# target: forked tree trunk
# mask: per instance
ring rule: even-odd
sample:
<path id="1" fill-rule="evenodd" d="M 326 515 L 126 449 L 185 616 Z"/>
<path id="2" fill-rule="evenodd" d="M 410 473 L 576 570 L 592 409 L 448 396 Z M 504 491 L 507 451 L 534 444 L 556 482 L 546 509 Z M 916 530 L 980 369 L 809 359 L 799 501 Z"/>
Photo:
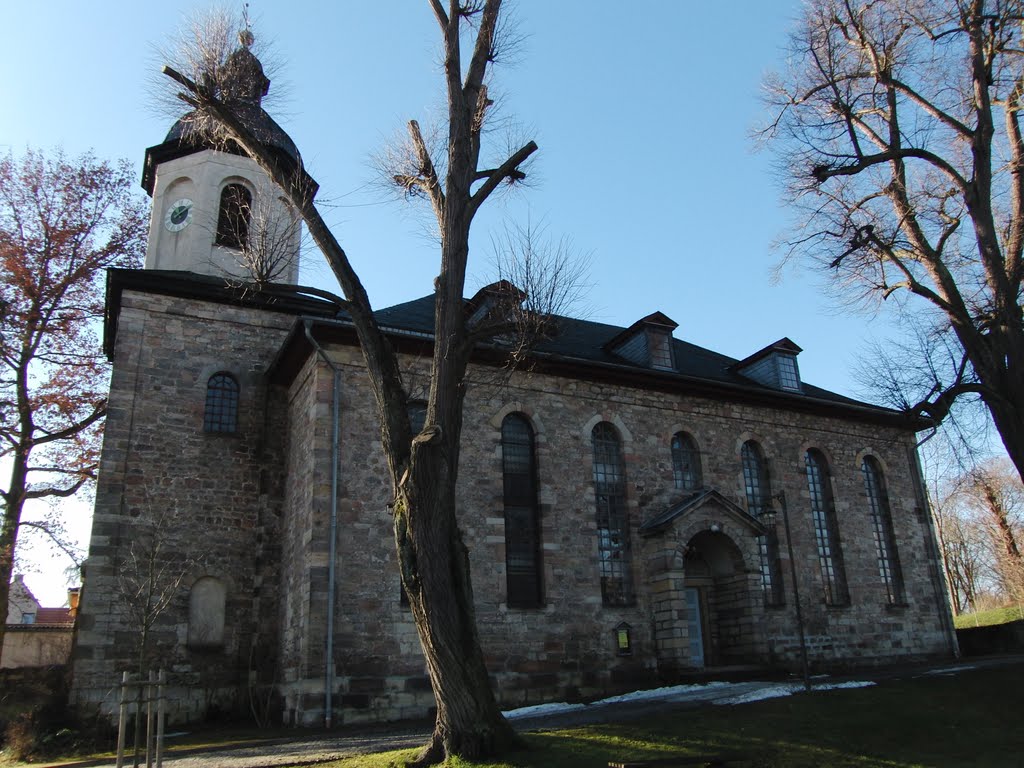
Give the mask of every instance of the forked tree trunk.
<path id="1" fill-rule="evenodd" d="M 468 552 L 457 524 L 455 504 L 455 478 L 444 438 L 414 446 L 410 472 L 395 508 L 395 535 L 404 584 L 419 635 L 437 705 L 434 733 L 415 762 L 425 765 L 440 762 L 452 754 L 472 759 L 518 746 L 518 737 L 502 715 L 494 699 L 477 632 Z"/>

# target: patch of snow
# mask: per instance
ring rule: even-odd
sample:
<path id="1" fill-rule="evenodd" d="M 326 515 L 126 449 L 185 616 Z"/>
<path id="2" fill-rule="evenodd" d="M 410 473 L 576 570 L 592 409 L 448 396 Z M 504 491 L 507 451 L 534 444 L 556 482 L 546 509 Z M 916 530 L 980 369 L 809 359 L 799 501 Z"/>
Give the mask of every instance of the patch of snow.
<path id="1" fill-rule="evenodd" d="M 966 671 L 974 670 L 978 668 L 977 665 L 967 664 L 957 666 L 928 670 L 924 672 L 919 676 L 928 676 L 951 675 Z"/>
<path id="2" fill-rule="evenodd" d="M 682 685 L 637 691 L 604 699 L 587 704 L 552 703 L 529 706 L 503 712 L 507 720 L 575 711 L 620 703 L 662 700 L 676 702 L 688 700 L 710 701 L 717 705 L 734 705 L 787 696 L 803 690 L 803 685 L 798 683 L 783 683 L 751 682 L 743 683 L 713 682 L 705 684 Z M 876 683 L 868 681 L 850 681 L 852 682 L 814 684 L 813 691 L 867 687 Z M 736 691 L 735 695 L 725 695 L 731 691 Z"/>
<path id="3" fill-rule="evenodd" d="M 566 712 L 585 709 L 588 705 L 577 703 L 578 704 L 560 703 L 549 703 L 529 706 L 503 712 L 506 719 L 513 719 Z"/>
<path id="4" fill-rule="evenodd" d="M 607 698 L 593 703 L 595 705 L 601 705 L 625 702 L 672 698 L 693 694 L 697 694 L 730 688 L 736 684 L 724 682 L 713 682 L 705 684 L 679 685 L 639 691 Z"/>
<path id="5" fill-rule="evenodd" d="M 850 689 L 869 687 L 876 685 L 875 681 L 850 681 L 841 683 L 825 684 L 814 687 L 817 690 Z"/>
<path id="6" fill-rule="evenodd" d="M 715 700 L 713 703 L 717 705 L 732 705 L 741 704 L 781 697 L 789 696 L 798 690 L 802 689 L 803 685 L 789 684 L 762 687 L 733 696 Z"/>

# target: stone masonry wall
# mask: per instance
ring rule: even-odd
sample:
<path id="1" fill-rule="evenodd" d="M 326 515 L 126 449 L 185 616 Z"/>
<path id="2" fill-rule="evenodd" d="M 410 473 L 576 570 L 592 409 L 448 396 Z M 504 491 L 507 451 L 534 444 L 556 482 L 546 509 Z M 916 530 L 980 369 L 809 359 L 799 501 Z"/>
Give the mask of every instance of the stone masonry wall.
<path id="1" fill-rule="evenodd" d="M 644 564 L 668 551 L 681 554 L 697 534 L 717 529 L 731 542 L 741 569 L 719 582 L 714 609 L 721 625 L 712 628 L 724 661 L 797 666 L 799 646 L 785 534 L 780 532 L 785 605 L 764 608 L 753 532 L 715 509 L 677 520 L 668 532 L 643 539 L 638 526 L 683 496 L 674 486 L 670 448 L 671 436 L 682 429 L 694 436 L 701 451 L 704 483 L 745 508 L 739 449 L 747 439 L 757 439 L 769 460 L 773 490 L 786 492 L 808 647 L 815 668 L 880 664 L 902 658 L 949 655 L 952 649 L 942 588 L 931 547 L 931 527 L 914 484 L 913 434 L 862 422 L 656 391 L 518 372 L 499 385 L 490 370 L 473 373 L 467 396 L 460 475 L 460 520 L 471 553 L 478 624 L 499 699 L 506 706 L 519 706 L 553 698 L 585 698 L 659 682 L 659 653 L 653 632 L 657 610 L 663 621 L 683 621 L 682 606 L 655 598 L 658 578 Z M 342 432 L 335 635 L 335 723 L 427 714 L 432 703 L 409 611 L 402 605 L 389 514 L 390 488 L 381 451 L 375 406 L 357 349 L 338 345 L 329 352 L 343 371 Z M 502 418 L 511 411 L 525 414 L 535 429 L 540 490 L 544 591 L 544 607 L 528 610 L 509 608 L 506 601 L 500 434 Z M 621 434 L 625 454 L 636 604 L 628 607 L 602 606 L 598 569 L 590 432 L 602 420 L 611 422 Z M 842 607 L 824 605 L 803 457 L 811 446 L 822 451 L 830 464 L 851 601 Z M 884 469 L 907 593 L 905 605 L 889 606 L 878 568 L 870 517 L 860 467 L 864 454 L 876 457 Z M 322 681 L 307 677 L 309 695 L 293 718 L 314 723 L 322 714 Z M 618 656 L 613 630 L 624 621 L 630 628 L 634 649 L 631 656 Z M 406 360 L 408 383 L 424 380 L 423 360 Z M 328 371 L 321 362 L 322 375 L 305 379 L 322 402 L 330 391 L 318 384 Z"/>
<path id="2" fill-rule="evenodd" d="M 267 384 L 263 372 L 282 342 L 292 319 L 287 315 L 178 298 L 125 292 L 122 301 L 91 541 L 78 620 L 72 699 L 81 707 L 113 711 L 122 670 L 136 670 L 140 620 L 132 616 L 123 598 L 125 580 L 152 554 L 161 588 L 182 579 L 166 610 L 158 616 L 149 634 L 149 653 L 144 665 L 167 668 L 172 690 L 172 719 L 192 719 L 246 705 L 239 695 L 247 681 L 249 666 L 262 664 L 253 648 L 266 647 L 265 617 L 276 614 L 277 589 L 263 582 L 276 580 L 274 544 L 281 510 L 283 408 L 267 404 L 279 397 Z M 213 647 L 189 647 L 189 592 L 200 577 L 212 577 L 225 587 L 223 642 Z M 221 371 L 231 372 L 240 385 L 238 428 L 234 434 L 205 433 L 202 425 L 209 376 Z"/>
<path id="3" fill-rule="evenodd" d="M 459 484 L 459 516 L 470 551 L 480 636 L 499 700 L 507 708 L 553 699 L 584 699 L 676 679 L 690 666 L 685 590 L 699 582 L 686 570 L 695 547 L 707 547 L 715 567 L 699 576 L 708 618 L 706 662 L 797 666 L 799 637 L 785 535 L 780 528 L 784 605 L 764 608 L 754 524 L 746 516 L 739 448 L 749 439 L 758 440 L 769 462 L 772 490 L 785 492 L 809 653 L 814 667 L 845 667 L 950 653 L 953 646 L 931 524 L 914 481 L 916 468 L 912 433 L 859 421 L 662 391 L 520 371 L 498 380 L 492 368 L 469 372 Z M 118 596 L 120 580 L 154 527 L 160 527 L 158 564 L 184 573 L 170 604 L 151 629 L 150 651 L 171 674 L 172 719 L 191 719 L 244 705 L 247 685 L 278 686 L 286 722 L 310 725 L 324 722 L 330 548 L 332 369 L 312 353 L 285 391 L 264 376 L 295 318 L 281 313 L 127 291 L 122 298 L 109 410 L 74 660 L 74 701 L 112 713 L 121 671 L 134 668 L 139 626 Z M 341 373 L 341 400 L 331 695 L 334 724 L 423 716 L 434 702 L 411 616 L 402 601 L 388 505 L 391 493 L 374 400 L 358 348 L 338 344 L 326 350 Z M 506 599 L 505 542 L 500 428 L 506 414 L 523 413 L 536 434 L 544 603 L 535 609 L 509 608 Z M 635 603 L 614 608 L 601 604 L 591 431 L 601 421 L 610 422 L 623 439 Z M 828 459 L 851 600 L 845 607 L 824 604 L 803 456 L 813 446 Z M 860 465 L 868 453 L 878 459 L 885 475 L 906 589 L 906 603 L 890 607 L 879 571 Z M 700 450 L 704 483 L 725 498 L 679 516 L 664 528 L 643 537 L 639 527 L 684 497 L 674 486 L 670 442 L 679 430 L 692 434 Z M 216 579 L 226 591 L 223 643 L 204 648 L 189 643 L 189 591 L 201 577 Z M 202 431 L 207 382 L 217 371 L 230 371 L 241 384 L 238 432 L 230 436 Z M 418 397 L 426 382 L 426 360 L 404 358 L 406 385 Z M 614 631 L 624 623 L 629 629 L 632 653 L 620 655 Z"/>

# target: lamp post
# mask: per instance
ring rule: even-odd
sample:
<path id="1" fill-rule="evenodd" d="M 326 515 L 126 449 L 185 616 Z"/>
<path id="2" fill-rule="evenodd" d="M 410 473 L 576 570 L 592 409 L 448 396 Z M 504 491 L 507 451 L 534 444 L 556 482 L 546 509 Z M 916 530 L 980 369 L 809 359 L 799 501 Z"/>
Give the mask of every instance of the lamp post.
<path id="1" fill-rule="evenodd" d="M 810 678 L 805 634 L 794 553 L 787 505 L 784 491 L 781 491 L 770 498 L 778 500 L 781 509 L 793 586 L 793 594 L 800 647 L 801 665 L 803 679 L 805 690 L 810 691 L 812 687 Z M 775 527 L 777 514 L 773 508 L 769 507 L 764 510 L 763 516 L 768 526 Z"/>

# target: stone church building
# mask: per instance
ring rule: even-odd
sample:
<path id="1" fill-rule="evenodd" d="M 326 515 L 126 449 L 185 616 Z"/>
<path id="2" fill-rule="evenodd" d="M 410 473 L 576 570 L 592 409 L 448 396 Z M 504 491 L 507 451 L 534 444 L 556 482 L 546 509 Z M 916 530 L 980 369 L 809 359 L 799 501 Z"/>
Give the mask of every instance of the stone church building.
<path id="1" fill-rule="evenodd" d="M 799 669 L 802 647 L 813 669 L 847 668 L 953 654 L 957 651 L 914 442 L 922 424 L 894 411 L 852 400 L 801 381 L 797 345 L 785 338 L 737 360 L 688 343 L 667 315 L 655 311 L 626 328 L 563 317 L 521 370 L 508 373 L 483 349 L 467 380 L 458 516 L 469 548 L 481 640 L 499 701 L 504 707 L 590 697 L 671 682 L 721 666 Z M 255 212 L 284 232 L 297 232 L 290 214 L 254 161 L 189 138 L 186 118 L 146 154 L 143 184 L 153 200 L 146 269 L 109 273 L 104 344 L 114 369 L 73 664 L 73 698 L 79 707 L 113 711 L 122 670 L 135 670 L 143 633 L 147 664 L 169 671 L 172 717 L 182 720 L 270 705 L 286 723 L 321 724 L 329 706 L 334 724 L 424 716 L 434 703 L 410 612 L 403 600 L 393 543 L 390 486 L 381 449 L 377 412 L 351 322 L 330 302 L 285 285 L 298 283 L 298 236 L 284 238 L 291 252 L 266 290 L 248 290 L 239 257 L 256 231 Z M 415 425 L 429 372 L 433 295 L 378 312 L 403 362 Z M 288 162 L 300 162 L 295 145 L 258 104 L 267 84 L 260 70 L 237 95 L 250 126 Z M 160 611 L 139 610 L 148 586 L 167 605 Z M 233 56 L 238 67 L 259 67 L 244 47 Z M 488 298 L 486 289 L 467 301 L 467 314 Z"/>

